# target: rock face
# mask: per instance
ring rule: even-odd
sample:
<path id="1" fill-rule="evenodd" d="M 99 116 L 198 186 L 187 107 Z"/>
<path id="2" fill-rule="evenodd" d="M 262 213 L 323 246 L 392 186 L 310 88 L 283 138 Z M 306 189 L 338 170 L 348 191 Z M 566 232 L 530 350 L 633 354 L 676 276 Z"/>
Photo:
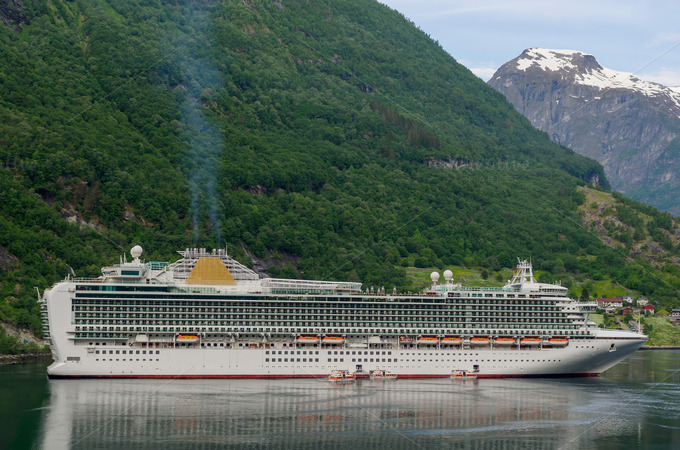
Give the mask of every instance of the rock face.
<path id="1" fill-rule="evenodd" d="M 21 0 L 0 0 L 0 22 L 1 22 L 10 27 L 16 31 L 21 31 L 23 25 L 28 21 L 25 12 L 25 8 Z"/>
<path id="2" fill-rule="evenodd" d="M 642 80 L 629 73 L 618 72 L 602 67 L 591 54 L 567 50 L 527 49 L 520 56 L 503 65 L 489 81 L 489 85 L 505 95 L 512 104 L 538 128 L 548 133 L 553 141 L 600 162 L 613 188 L 631 197 L 680 216 L 680 87 L 667 87 Z"/>

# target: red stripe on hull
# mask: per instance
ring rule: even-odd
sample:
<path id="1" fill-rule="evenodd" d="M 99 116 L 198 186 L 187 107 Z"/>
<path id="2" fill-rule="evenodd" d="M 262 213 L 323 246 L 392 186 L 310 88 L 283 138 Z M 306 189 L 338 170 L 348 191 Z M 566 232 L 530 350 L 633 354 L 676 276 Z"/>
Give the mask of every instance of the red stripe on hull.
<path id="1" fill-rule="evenodd" d="M 81 379 L 85 378 L 94 379 L 98 378 L 117 379 L 309 379 L 328 378 L 328 374 L 308 375 L 47 375 L 51 379 Z M 582 377 L 595 377 L 599 375 L 598 373 L 577 373 L 575 374 L 478 374 L 477 379 L 508 378 L 549 378 Z M 449 378 L 451 375 L 415 374 L 397 374 L 397 379 L 420 379 Z M 357 379 L 369 379 L 368 373 L 365 375 L 357 375 Z"/>

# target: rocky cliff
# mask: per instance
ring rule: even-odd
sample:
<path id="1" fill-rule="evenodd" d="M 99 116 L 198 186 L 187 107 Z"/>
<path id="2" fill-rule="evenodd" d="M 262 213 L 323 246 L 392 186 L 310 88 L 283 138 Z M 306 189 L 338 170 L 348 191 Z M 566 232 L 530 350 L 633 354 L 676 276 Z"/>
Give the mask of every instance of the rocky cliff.
<path id="1" fill-rule="evenodd" d="M 489 81 L 489 85 L 504 94 L 509 101 L 538 128 L 548 133 L 553 141 L 599 161 L 604 166 L 606 174 L 613 188 L 633 198 L 678 215 L 680 211 L 680 87 L 672 88 L 641 80 L 632 74 L 615 71 L 602 67 L 591 54 L 567 50 L 527 49 L 519 56 L 503 65 Z"/>

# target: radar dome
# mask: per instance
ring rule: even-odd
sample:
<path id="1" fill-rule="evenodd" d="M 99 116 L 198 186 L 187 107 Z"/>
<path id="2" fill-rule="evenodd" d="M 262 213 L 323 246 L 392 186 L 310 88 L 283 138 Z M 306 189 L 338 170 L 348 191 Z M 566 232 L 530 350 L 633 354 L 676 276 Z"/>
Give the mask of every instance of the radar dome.
<path id="1" fill-rule="evenodd" d="M 135 245 L 130 251 L 131 256 L 136 259 L 138 258 L 142 255 L 143 251 L 142 247 L 138 245 Z"/>
<path id="2" fill-rule="evenodd" d="M 441 275 L 437 272 L 436 271 L 432 272 L 430 277 L 431 277 L 432 282 L 437 282 L 439 280 L 440 276 Z"/>
<path id="3" fill-rule="evenodd" d="M 446 281 L 451 281 L 453 277 L 453 274 L 451 270 L 445 270 L 443 274 L 444 277 Z"/>

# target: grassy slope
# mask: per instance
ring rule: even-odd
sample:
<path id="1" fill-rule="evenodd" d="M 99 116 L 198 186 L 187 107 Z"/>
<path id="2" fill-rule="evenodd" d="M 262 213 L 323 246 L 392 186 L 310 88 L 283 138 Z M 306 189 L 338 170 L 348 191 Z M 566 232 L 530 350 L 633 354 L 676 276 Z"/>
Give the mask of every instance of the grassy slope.
<path id="1" fill-rule="evenodd" d="M 650 339 L 647 345 L 673 345 L 677 346 L 680 345 L 680 329 L 669 322 L 666 318 L 658 317 L 644 317 L 642 320 L 643 326 L 651 326 L 652 330 L 649 334 Z"/>

